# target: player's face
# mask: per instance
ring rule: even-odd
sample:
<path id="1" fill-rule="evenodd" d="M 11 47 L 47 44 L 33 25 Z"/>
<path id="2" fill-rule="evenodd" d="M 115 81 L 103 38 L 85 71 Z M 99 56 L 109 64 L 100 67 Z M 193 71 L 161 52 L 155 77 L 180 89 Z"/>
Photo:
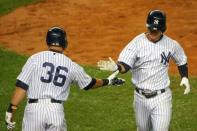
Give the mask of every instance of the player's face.
<path id="1" fill-rule="evenodd" d="M 64 48 L 55 46 L 48 46 L 48 49 L 57 50 L 55 51 L 63 52 Z"/>
<path id="2" fill-rule="evenodd" d="M 148 36 L 151 41 L 157 41 L 159 38 L 160 40 L 160 38 L 162 34 L 162 32 L 158 30 L 148 30 Z"/>
<path id="3" fill-rule="evenodd" d="M 162 34 L 162 32 L 158 30 L 149 30 L 149 32 L 151 35 L 158 36 Z"/>

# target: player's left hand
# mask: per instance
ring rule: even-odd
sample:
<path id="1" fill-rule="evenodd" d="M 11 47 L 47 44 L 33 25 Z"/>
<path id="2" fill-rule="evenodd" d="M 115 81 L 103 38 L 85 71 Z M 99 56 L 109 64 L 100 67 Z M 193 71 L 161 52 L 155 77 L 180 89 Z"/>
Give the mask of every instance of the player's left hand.
<path id="1" fill-rule="evenodd" d="M 184 77 L 183 77 L 181 81 L 180 86 L 184 86 L 185 88 L 184 94 L 188 94 L 190 91 L 190 86 L 188 78 Z"/>
<path id="2" fill-rule="evenodd" d="M 99 60 L 97 63 L 97 68 L 98 66 L 100 70 L 113 71 L 117 71 L 118 69 L 118 67 L 115 61 L 110 57 L 109 56 L 109 60 Z"/>
<path id="3" fill-rule="evenodd" d="M 10 130 L 14 129 L 15 127 L 16 122 L 12 122 L 13 113 L 9 112 L 6 112 L 5 120 L 6 122 L 7 129 Z"/>
<path id="4" fill-rule="evenodd" d="M 107 78 L 109 81 L 108 85 L 118 85 L 118 86 L 123 84 L 124 82 L 125 84 L 125 80 L 121 78 L 115 77 L 118 75 L 119 71 L 118 69 L 117 71 L 112 74 Z"/>

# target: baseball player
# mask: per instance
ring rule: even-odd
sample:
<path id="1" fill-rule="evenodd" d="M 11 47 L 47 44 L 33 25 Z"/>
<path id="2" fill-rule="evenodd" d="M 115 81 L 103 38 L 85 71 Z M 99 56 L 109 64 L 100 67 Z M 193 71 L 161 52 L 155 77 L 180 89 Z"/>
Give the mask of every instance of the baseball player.
<path id="1" fill-rule="evenodd" d="M 190 93 L 190 86 L 188 76 L 187 58 L 182 48 L 177 41 L 174 40 L 163 34 L 166 30 L 166 16 L 164 12 L 160 10 L 154 10 L 149 12 L 147 19 L 146 28 L 147 26 L 147 32 L 141 34 L 134 38 L 122 51 L 119 56 L 117 64 L 110 57 L 110 61 L 99 61 L 98 64 L 101 70 L 107 70 L 114 71 L 119 70 L 122 74 L 130 70 L 131 70 L 132 76 L 132 82 L 135 86 L 134 101 L 134 108 L 136 120 L 137 127 L 138 131 L 151 131 L 149 130 L 158 131 L 168 131 L 170 123 L 172 111 L 172 96 L 170 88 L 170 82 L 168 74 L 169 60 L 172 58 L 178 67 L 178 69 L 182 79 L 180 85 L 185 87 L 184 95 Z"/>
<path id="2" fill-rule="evenodd" d="M 75 81 L 81 89 L 87 90 L 96 88 L 107 85 L 117 85 L 125 83 L 122 79 L 116 78 L 118 71 L 109 76 L 107 79 L 96 79 L 91 77 L 84 71 L 82 67 L 63 54 L 63 51 L 67 46 L 66 32 L 61 28 L 57 27 L 54 27 L 49 29 L 47 33 L 46 40 L 49 50 L 37 53 L 31 56 L 27 61 L 23 68 L 21 73 L 17 76 L 16 88 L 10 104 L 7 110 L 6 115 L 6 119 L 7 128 L 11 130 L 13 129 L 16 123 L 13 121 L 14 113 L 20 103 L 24 98 L 27 94 L 27 104 L 24 113 L 22 131 L 66 131 L 66 126 L 65 122 L 64 115 L 63 101 L 67 100 L 70 90 L 70 85 Z"/>

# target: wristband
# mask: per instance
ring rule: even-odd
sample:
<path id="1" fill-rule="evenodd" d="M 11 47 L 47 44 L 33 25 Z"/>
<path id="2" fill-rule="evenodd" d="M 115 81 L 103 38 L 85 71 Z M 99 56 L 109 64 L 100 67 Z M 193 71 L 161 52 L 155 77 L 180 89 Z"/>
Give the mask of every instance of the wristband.
<path id="1" fill-rule="evenodd" d="M 14 109 L 15 111 L 17 108 L 17 106 L 12 104 L 10 104 L 7 110 L 7 112 L 8 112 L 12 113 Z"/>
<path id="2" fill-rule="evenodd" d="M 118 69 L 121 73 L 122 69 L 121 67 L 118 63 L 117 65 Z"/>
<path id="3" fill-rule="evenodd" d="M 179 66 L 178 67 L 179 72 L 181 76 L 181 78 L 186 77 L 188 78 L 188 71 L 187 62 L 186 64 Z"/>
<path id="4" fill-rule="evenodd" d="M 109 80 L 107 79 L 102 79 L 103 83 L 103 87 L 104 86 L 109 84 Z"/>

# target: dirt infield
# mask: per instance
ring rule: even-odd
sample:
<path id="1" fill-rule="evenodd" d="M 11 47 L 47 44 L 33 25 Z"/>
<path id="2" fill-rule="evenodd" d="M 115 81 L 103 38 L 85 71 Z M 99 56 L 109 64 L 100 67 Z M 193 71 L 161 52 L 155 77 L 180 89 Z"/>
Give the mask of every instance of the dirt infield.
<path id="1" fill-rule="evenodd" d="M 172 38 L 176 39 L 184 48 L 189 59 L 189 72 L 193 75 L 197 75 L 197 52 L 196 54 L 197 46 L 197 9 L 196 11 L 197 4 L 197 0 L 189 0 L 185 1 L 177 0 L 170 1 L 158 0 L 117 0 L 62 0 L 45 0 L 45 1 L 35 4 L 19 8 L 11 13 L 7 15 L 0 17 L 0 42 L 5 44 L 4 45 L 8 48 L 22 54 L 31 54 L 46 49 L 45 40 L 46 31 L 50 26 L 58 25 L 66 29 L 68 36 L 69 45 L 65 53 L 74 60 L 82 64 L 96 65 L 96 62 L 100 59 L 105 59 L 109 56 L 116 59 L 124 46 L 135 36 L 146 31 L 145 22 L 147 13 L 152 9 L 161 9 L 166 11 L 167 17 L 167 30 L 166 34 Z M 170 69 L 172 73 L 178 73 L 174 64 Z"/>

